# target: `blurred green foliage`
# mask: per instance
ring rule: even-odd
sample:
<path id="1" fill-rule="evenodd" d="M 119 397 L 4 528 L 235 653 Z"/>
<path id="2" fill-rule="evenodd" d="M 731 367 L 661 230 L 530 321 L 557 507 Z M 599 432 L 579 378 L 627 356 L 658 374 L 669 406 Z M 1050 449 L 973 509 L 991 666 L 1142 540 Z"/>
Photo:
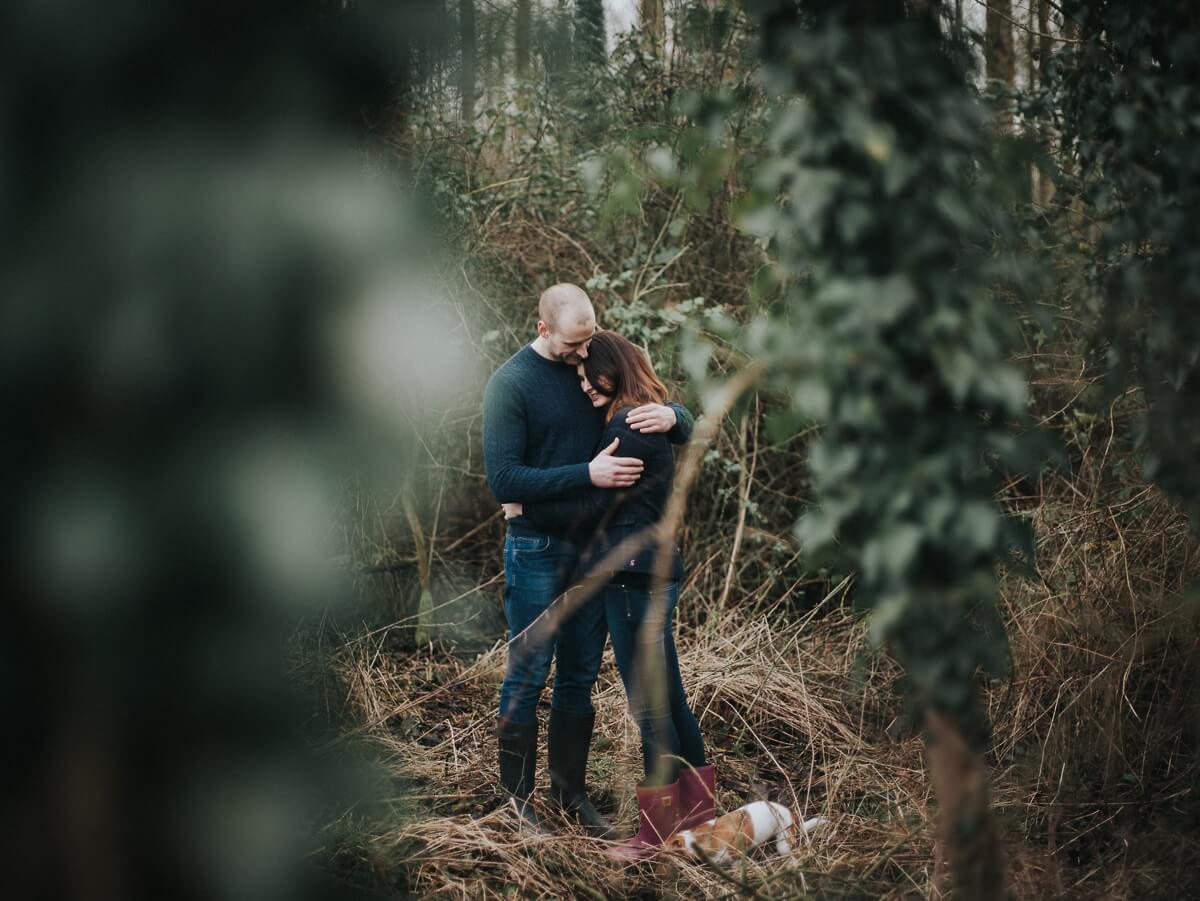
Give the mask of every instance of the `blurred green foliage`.
<path id="1" fill-rule="evenodd" d="M 1147 407 L 1134 426 L 1133 442 L 1142 449 L 1144 472 L 1177 499 L 1188 512 L 1194 528 L 1200 528 L 1200 260 L 1195 221 L 1200 196 L 1200 11 L 1195 4 L 1162 3 L 1105 2 L 1065 4 L 1064 13 L 1076 26 L 1081 39 L 1053 57 L 1044 103 L 1033 110 L 1059 130 L 1074 165 L 1057 172 L 1061 194 L 1081 202 L 1091 225 L 1083 237 L 1092 252 L 1083 263 L 1087 307 L 1098 321 L 1097 336 L 1106 363 L 1112 397 L 1132 387 L 1143 391 Z"/>
<path id="2" fill-rule="evenodd" d="M 1003 254 L 1005 236 L 1011 234 L 1012 185 L 992 156 L 987 114 L 930 18 L 897 14 L 893 4 L 874 4 L 846 13 L 819 11 L 768 59 L 764 80 L 778 97 L 751 195 L 742 205 L 742 226 L 765 242 L 777 295 L 741 332 L 744 354 L 769 361 L 768 381 L 790 396 L 793 428 L 821 425 L 807 461 L 819 504 L 803 514 L 796 530 L 808 554 L 846 564 L 857 574 L 856 603 L 872 611 L 871 634 L 903 664 L 913 702 L 951 713 L 978 739 L 987 734 L 976 700 L 976 673 L 1004 674 L 1008 652 L 996 609 L 996 565 L 1015 545 L 1030 562 L 1033 550 L 1025 528 L 1002 515 L 993 500 L 1006 472 L 1031 472 L 1041 460 L 1028 456 L 1015 434 L 1027 417 L 1025 376 L 1008 362 L 1016 341 L 1015 316 L 995 292 L 1011 280 L 1014 261 Z"/>
<path id="3" fill-rule="evenodd" d="M 349 465 L 403 470 L 404 393 L 379 404 L 377 387 L 413 370 L 381 371 L 364 335 L 396 336 L 379 311 L 399 308 L 402 319 L 425 308 L 416 280 L 428 252 L 393 179 L 366 169 L 368 124 L 393 105 L 410 42 L 419 38 L 423 13 L 411 4 L 254 3 L 249 5 L 12 2 L 0 11 L 0 134 L 1 373 L 5 385 L 3 463 L 7 475 L 6 620 L 0 644 L 0 689 L 5 720 L 4 771 L 12 784 L 1 809 L 6 897 L 290 899 L 343 893 L 315 867 L 319 825 L 356 798 L 354 772 L 316 755 L 310 742 L 322 733 L 284 655 L 287 634 L 347 595 L 328 538 L 337 483 Z"/>

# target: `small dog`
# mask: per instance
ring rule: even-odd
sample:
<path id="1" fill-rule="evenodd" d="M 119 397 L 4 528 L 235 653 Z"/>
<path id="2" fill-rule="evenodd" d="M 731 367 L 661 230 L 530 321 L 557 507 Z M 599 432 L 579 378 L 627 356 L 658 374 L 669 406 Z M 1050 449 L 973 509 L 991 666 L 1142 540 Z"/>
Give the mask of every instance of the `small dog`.
<path id="1" fill-rule="evenodd" d="M 756 801 L 696 827 L 676 834 L 665 843 L 665 849 L 699 858 L 705 858 L 719 864 L 725 864 L 774 838 L 777 854 L 784 855 L 790 852 L 789 831 L 806 835 L 828 821 L 820 817 L 814 817 L 797 825 L 797 819 L 787 807 L 777 803 L 765 801 Z"/>

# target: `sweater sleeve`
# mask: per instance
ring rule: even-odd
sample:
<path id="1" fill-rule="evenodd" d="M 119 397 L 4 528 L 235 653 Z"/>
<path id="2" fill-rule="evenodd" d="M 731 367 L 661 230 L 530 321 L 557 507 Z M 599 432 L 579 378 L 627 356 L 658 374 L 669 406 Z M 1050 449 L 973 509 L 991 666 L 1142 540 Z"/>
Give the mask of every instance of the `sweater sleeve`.
<path id="1" fill-rule="evenodd" d="M 638 489 L 636 485 L 629 489 L 601 489 L 593 486 L 564 497 L 527 503 L 523 502 L 523 516 L 539 528 L 550 530 L 574 529 L 588 531 L 594 530 L 616 511 L 622 502 L 635 495 Z M 623 413 L 611 423 L 601 442 L 607 446 L 615 437 L 620 439 L 616 454 L 620 456 L 633 457 L 645 462 L 654 452 L 654 438 L 634 431 L 626 423 Z"/>
<path id="2" fill-rule="evenodd" d="M 695 421 L 693 416 L 685 406 L 674 402 L 667 403 L 676 412 L 676 424 L 667 434 L 668 439 L 672 444 L 679 445 L 685 444 L 690 440 L 694 427 Z"/>
<path id="3" fill-rule="evenodd" d="M 591 485 L 587 462 L 543 469 L 524 465 L 527 435 L 524 407 L 518 391 L 503 379 L 494 377 L 485 388 L 483 426 L 485 466 L 489 486 L 499 503 L 537 501 L 573 492 Z"/>

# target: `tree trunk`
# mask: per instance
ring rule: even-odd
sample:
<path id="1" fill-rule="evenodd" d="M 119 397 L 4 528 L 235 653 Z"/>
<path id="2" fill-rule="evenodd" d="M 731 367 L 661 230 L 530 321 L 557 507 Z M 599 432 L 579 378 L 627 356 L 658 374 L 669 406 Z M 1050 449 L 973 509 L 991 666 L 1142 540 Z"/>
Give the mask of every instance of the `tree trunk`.
<path id="1" fill-rule="evenodd" d="M 577 66 L 583 66 L 582 73 L 586 78 L 595 75 L 597 70 L 605 65 L 607 61 L 605 14 L 603 0 L 576 0 L 575 6 L 574 53 L 574 61 Z"/>
<path id="2" fill-rule="evenodd" d="M 640 15 L 644 49 L 661 57 L 663 52 L 665 37 L 665 17 L 664 0 L 641 0 Z"/>
<path id="3" fill-rule="evenodd" d="M 530 58 L 531 12 L 532 7 L 531 0 L 517 0 L 515 31 L 515 68 L 518 79 L 525 79 L 528 75 Z"/>
<path id="4" fill-rule="evenodd" d="M 459 20 L 461 55 L 460 89 L 461 95 L 461 119 L 467 126 L 472 126 L 475 118 L 475 106 L 477 62 L 477 45 L 475 0 L 460 0 Z"/>
<path id="5" fill-rule="evenodd" d="M 990 0 L 986 14 L 985 54 L 986 74 L 989 81 L 1000 82 L 1001 88 L 1011 90 L 1014 84 L 1015 68 L 1014 46 L 1012 28 L 1012 0 Z M 1011 99 L 1005 98 L 997 105 L 996 126 L 1001 133 L 1010 134 L 1013 128 L 1013 104 Z"/>
<path id="6" fill-rule="evenodd" d="M 1050 0 L 1038 0 L 1039 60 L 1039 77 L 1044 83 L 1044 76 L 1052 50 L 1052 40 L 1049 33 L 1050 23 Z M 1047 174 L 1043 173 L 1039 180 L 1039 192 L 1037 200 L 1040 205 L 1047 206 L 1052 202 L 1055 191 L 1053 179 Z M 1053 136 L 1048 128 L 1043 128 L 1040 138 L 1043 147 L 1048 155 L 1053 155 Z"/>
<path id="7" fill-rule="evenodd" d="M 1036 12 L 1034 0 L 1029 0 L 1026 17 L 1025 46 L 1026 92 L 1032 94 L 1038 84 L 1037 51 L 1035 19 Z M 1040 170 L 1036 161 L 1030 161 L 1027 166 L 1027 186 L 1025 196 L 1029 202 L 1036 203 L 1040 195 Z M 1027 122 L 1023 122 L 1023 131 L 1028 138 L 1038 140 L 1042 137 L 1041 132 L 1032 130 Z"/>
<path id="8" fill-rule="evenodd" d="M 938 838 L 935 853 L 933 898 L 949 898 L 952 883 L 954 896 L 963 901 L 998 901 L 1006 897 L 1002 850 L 990 811 L 987 769 L 982 757 L 970 750 L 961 730 L 944 715 L 930 709 L 926 716 L 926 758 L 938 807 Z"/>
<path id="9" fill-rule="evenodd" d="M 507 16 L 489 15 L 485 14 L 477 30 L 480 35 L 477 40 L 483 73 L 483 95 L 488 102 L 484 105 L 491 106 L 494 89 L 504 85 L 507 73 L 506 66 L 509 41 L 509 27 L 510 21 Z"/>

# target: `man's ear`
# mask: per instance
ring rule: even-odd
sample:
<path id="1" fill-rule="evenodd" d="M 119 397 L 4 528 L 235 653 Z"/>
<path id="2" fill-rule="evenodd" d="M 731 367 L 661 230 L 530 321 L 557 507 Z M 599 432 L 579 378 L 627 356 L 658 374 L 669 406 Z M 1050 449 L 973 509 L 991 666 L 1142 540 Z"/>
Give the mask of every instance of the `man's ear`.
<path id="1" fill-rule="evenodd" d="M 549 328 L 547 324 L 544 320 L 539 320 L 537 324 L 537 330 L 540 337 L 544 338 L 548 338 L 549 334 Z"/>

